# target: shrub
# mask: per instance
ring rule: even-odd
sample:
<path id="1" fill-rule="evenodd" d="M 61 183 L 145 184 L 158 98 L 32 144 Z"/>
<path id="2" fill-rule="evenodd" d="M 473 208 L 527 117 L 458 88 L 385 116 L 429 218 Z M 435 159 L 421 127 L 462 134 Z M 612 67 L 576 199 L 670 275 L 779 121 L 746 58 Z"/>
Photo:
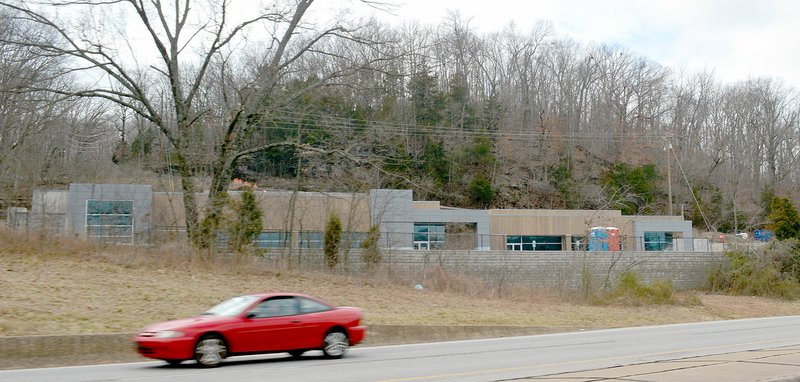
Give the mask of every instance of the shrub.
<path id="1" fill-rule="evenodd" d="M 370 269 L 374 267 L 380 263 L 382 259 L 382 255 L 379 246 L 380 232 L 378 224 L 371 226 L 366 239 L 361 244 L 361 248 L 364 250 L 362 254 L 362 260 L 365 264 L 365 268 Z"/>
<path id="2" fill-rule="evenodd" d="M 780 270 L 785 278 L 792 278 L 796 280 L 800 280 L 800 242 L 792 240 L 793 241 L 777 242 L 771 242 L 769 249 L 773 256 L 780 265 Z"/>
<path id="3" fill-rule="evenodd" d="M 760 296 L 787 299 L 795 299 L 800 298 L 800 284 L 793 272 L 796 268 L 795 256 L 788 256 L 781 250 L 771 249 L 761 254 L 751 253 L 740 251 L 730 251 L 726 253 L 728 264 L 712 271 L 708 277 L 708 286 L 711 291 L 720 292 L 736 295 Z"/>
<path id="4" fill-rule="evenodd" d="M 646 211 L 655 200 L 658 193 L 657 183 L 660 179 L 654 164 L 646 164 L 639 167 L 631 167 L 624 163 L 615 163 L 603 176 L 600 182 L 610 190 L 613 196 L 621 198 L 614 207 L 620 209 L 623 215 L 634 215 L 643 212 L 654 212 L 652 211 Z"/>
<path id="5" fill-rule="evenodd" d="M 775 237 L 780 240 L 793 239 L 800 239 L 800 218 L 796 209 L 791 201 L 787 198 L 783 198 L 775 197 L 770 204 L 770 212 L 768 216 L 769 220 L 774 224 Z"/>
<path id="6" fill-rule="evenodd" d="M 491 182 L 488 178 L 481 173 L 478 173 L 469 185 L 469 190 L 472 200 L 485 207 L 491 204 L 494 199 L 494 191 L 492 187 Z"/>
<path id="7" fill-rule="evenodd" d="M 630 271 L 626 271 L 619 275 L 616 284 L 615 289 L 605 296 L 598 299 L 597 302 L 607 304 L 614 303 L 624 305 L 632 305 L 636 306 L 640 305 L 675 304 L 674 289 L 670 281 L 659 281 L 655 282 L 651 285 L 644 285 L 635 273 Z"/>
<path id="8" fill-rule="evenodd" d="M 242 191 L 241 200 L 235 206 L 236 213 L 232 223 L 229 228 L 229 245 L 231 249 L 237 252 L 241 252 L 245 246 L 251 243 L 261 232 L 263 227 L 262 218 L 263 213 L 259 206 L 254 192 L 249 188 Z"/>
<path id="9" fill-rule="evenodd" d="M 331 214 L 328 219 L 324 239 L 324 253 L 326 266 L 329 268 L 335 267 L 339 262 L 339 250 L 341 241 L 342 229 L 342 224 L 340 218 L 335 214 Z"/>
<path id="10" fill-rule="evenodd" d="M 219 238 L 221 233 L 225 231 L 222 229 L 226 223 L 226 215 L 229 211 L 229 206 L 230 200 L 228 194 L 223 192 L 210 199 L 208 209 L 207 207 L 206 215 L 200 223 L 198 235 L 194 239 L 194 243 L 198 248 L 205 249 L 211 249 L 215 247 Z"/>

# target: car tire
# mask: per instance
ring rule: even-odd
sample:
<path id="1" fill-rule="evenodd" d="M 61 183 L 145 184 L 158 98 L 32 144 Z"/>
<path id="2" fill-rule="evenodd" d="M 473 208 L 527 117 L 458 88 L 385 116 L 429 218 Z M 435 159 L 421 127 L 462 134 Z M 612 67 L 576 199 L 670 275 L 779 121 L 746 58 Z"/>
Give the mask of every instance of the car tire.
<path id="1" fill-rule="evenodd" d="M 324 337 L 322 350 L 325 357 L 335 359 L 342 358 L 346 353 L 349 348 L 349 340 L 346 333 L 338 329 L 329 331 Z"/>
<path id="2" fill-rule="evenodd" d="M 196 344 L 194 352 L 196 362 L 203 367 L 219 367 L 227 355 L 227 346 L 224 339 L 218 335 L 210 335 L 206 335 L 201 337 Z"/>
<path id="3" fill-rule="evenodd" d="M 304 350 L 295 350 L 287 352 L 294 358 L 298 358 L 302 356 L 305 352 Z"/>

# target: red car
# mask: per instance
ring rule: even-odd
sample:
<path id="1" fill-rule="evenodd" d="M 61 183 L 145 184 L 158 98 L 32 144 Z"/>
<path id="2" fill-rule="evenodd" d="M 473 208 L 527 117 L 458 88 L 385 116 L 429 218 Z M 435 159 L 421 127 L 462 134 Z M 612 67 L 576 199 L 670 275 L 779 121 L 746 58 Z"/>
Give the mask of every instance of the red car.
<path id="1" fill-rule="evenodd" d="M 308 350 L 321 350 L 326 357 L 337 358 L 344 356 L 349 347 L 360 343 L 365 337 L 366 327 L 361 324 L 362 310 L 354 307 L 338 307 L 308 295 L 293 293 L 268 293 L 235 297 L 221 303 L 196 317 L 159 323 L 147 327 L 134 338 L 138 351 L 143 356 L 163 360 L 171 364 L 176 365 L 186 360 L 195 359 L 199 365 L 206 367 L 219 366 L 225 357 L 237 355 L 286 352 L 297 358 Z"/>

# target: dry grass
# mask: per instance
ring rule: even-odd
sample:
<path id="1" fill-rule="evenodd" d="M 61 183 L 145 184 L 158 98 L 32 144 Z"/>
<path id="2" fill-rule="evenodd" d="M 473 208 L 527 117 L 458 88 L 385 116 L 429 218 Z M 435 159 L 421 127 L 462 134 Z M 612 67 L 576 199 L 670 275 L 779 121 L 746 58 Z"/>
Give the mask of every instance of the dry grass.
<path id="1" fill-rule="evenodd" d="M 265 291 L 298 291 L 315 295 L 339 305 L 355 305 L 364 309 L 367 324 L 482 325 L 525 325 L 567 330 L 615 327 L 766 316 L 800 314 L 800 303 L 758 298 L 721 296 L 693 293 L 699 304 L 627 306 L 616 305 L 594 306 L 543 291 L 513 290 L 499 298 L 476 281 L 435 269 L 429 276 L 430 286 L 423 290 L 416 290 L 413 283 L 379 276 L 342 276 L 277 269 L 248 256 L 225 260 L 193 255 L 188 248 L 167 246 L 155 248 L 106 247 L 77 240 L 63 239 L 49 241 L 37 235 L 23 235 L 0 230 L 0 335 L 96 333 L 132 332 L 149 323 L 196 314 L 223 299 L 238 294 Z"/>

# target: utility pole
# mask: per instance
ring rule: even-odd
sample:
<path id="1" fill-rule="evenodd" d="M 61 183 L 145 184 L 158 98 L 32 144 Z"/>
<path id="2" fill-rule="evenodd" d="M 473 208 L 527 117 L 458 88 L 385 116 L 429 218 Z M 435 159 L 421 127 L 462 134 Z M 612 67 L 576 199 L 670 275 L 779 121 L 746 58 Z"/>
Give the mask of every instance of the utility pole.
<path id="1" fill-rule="evenodd" d="M 669 206 L 668 209 L 668 213 L 671 217 L 673 214 L 672 191 L 671 176 L 671 165 L 672 145 L 668 142 L 666 147 L 667 155 L 667 172 L 668 194 L 668 202 Z"/>

